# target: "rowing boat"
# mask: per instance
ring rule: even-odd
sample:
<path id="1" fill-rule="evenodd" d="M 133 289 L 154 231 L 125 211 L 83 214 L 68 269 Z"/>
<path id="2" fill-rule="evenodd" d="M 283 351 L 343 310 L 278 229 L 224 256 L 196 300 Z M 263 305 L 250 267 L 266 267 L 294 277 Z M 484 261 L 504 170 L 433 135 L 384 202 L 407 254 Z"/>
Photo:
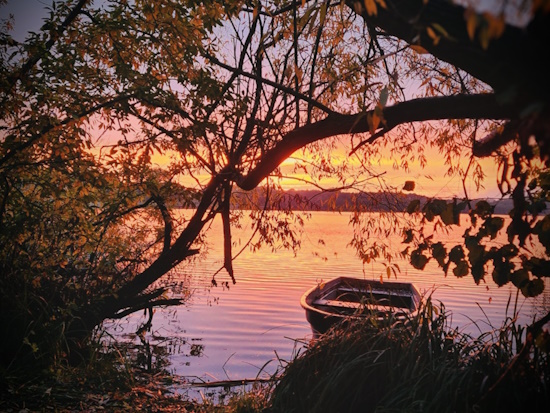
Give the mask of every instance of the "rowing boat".
<path id="1" fill-rule="evenodd" d="M 317 335 L 324 333 L 333 325 L 341 320 L 364 318 L 370 316 L 378 319 L 387 318 L 390 314 L 395 317 L 402 317 L 414 313 L 418 310 L 421 299 L 420 293 L 412 283 L 398 282 L 386 282 L 348 277 L 337 277 L 327 282 L 316 285 L 306 292 L 301 299 L 301 305 L 305 310 L 307 319 L 311 326 L 313 333 Z"/>

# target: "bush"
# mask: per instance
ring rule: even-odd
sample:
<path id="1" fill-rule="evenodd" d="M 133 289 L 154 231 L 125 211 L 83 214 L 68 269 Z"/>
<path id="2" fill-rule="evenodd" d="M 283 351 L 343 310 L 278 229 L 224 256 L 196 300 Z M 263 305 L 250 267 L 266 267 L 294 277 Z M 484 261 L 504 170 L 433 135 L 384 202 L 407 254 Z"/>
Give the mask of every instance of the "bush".
<path id="1" fill-rule="evenodd" d="M 405 320 L 389 320 L 385 328 L 368 320 L 335 327 L 311 345 L 307 351 L 288 365 L 272 395 L 271 402 L 273 412 L 390 412 L 547 411 L 550 407 L 549 394 L 550 374 L 549 354 L 535 349 L 519 363 L 510 364 L 517 354 L 516 343 L 525 330 L 510 322 L 494 334 L 486 334 L 475 339 L 449 327 L 444 307 L 435 308 L 429 300 L 416 317 Z M 501 382 L 492 388 L 502 376 Z M 509 366 L 514 367 L 506 373 Z"/>

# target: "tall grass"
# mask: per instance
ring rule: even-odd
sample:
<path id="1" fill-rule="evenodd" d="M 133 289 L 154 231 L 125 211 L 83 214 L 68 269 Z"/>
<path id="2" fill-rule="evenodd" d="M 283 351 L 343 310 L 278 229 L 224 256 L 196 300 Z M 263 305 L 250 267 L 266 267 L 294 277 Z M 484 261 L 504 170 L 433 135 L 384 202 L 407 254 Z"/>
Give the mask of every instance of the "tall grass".
<path id="1" fill-rule="evenodd" d="M 270 402 L 272 412 L 454 412 L 550 411 L 550 371 L 549 354 L 536 349 L 513 365 L 513 370 L 506 372 L 517 353 L 517 343 L 526 332 L 512 320 L 500 329 L 474 338 L 450 327 L 444 306 L 436 307 L 428 300 L 417 316 L 403 320 L 390 320 L 382 325 L 367 321 L 338 326 L 310 345 L 309 349 L 287 366 L 273 392 Z"/>

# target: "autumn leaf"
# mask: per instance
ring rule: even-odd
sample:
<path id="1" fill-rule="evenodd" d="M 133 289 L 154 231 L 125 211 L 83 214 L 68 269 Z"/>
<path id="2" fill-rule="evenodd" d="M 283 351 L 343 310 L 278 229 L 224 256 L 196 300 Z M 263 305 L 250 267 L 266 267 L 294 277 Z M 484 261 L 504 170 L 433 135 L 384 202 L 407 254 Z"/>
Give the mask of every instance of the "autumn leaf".
<path id="1" fill-rule="evenodd" d="M 456 277 L 460 278 L 466 276 L 469 272 L 469 267 L 466 261 L 462 260 L 458 262 L 457 266 L 453 269 L 453 273 Z"/>
<path id="2" fill-rule="evenodd" d="M 408 47 L 416 52 L 416 53 L 421 54 L 429 54 L 429 52 L 423 47 L 419 45 L 413 45 L 415 44 L 411 45 Z"/>
<path id="3" fill-rule="evenodd" d="M 411 254 L 411 259 L 410 257 L 411 265 L 415 268 L 420 270 L 424 269 L 429 260 L 429 258 L 424 255 L 418 250 L 414 250 Z"/>
<path id="4" fill-rule="evenodd" d="M 504 15 L 495 16 L 488 12 L 483 13 L 483 17 L 487 25 L 488 35 L 489 39 L 495 39 L 501 37 L 504 32 L 505 28 L 505 22 Z"/>
<path id="5" fill-rule="evenodd" d="M 526 297 L 535 297 L 541 294 L 544 290 L 544 281 L 538 278 L 537 279 L 531 280 L 522 288 L 521 289 L 522 294 Z"/>
<path id="6" fill-rule="evenodd" d="M 528 283 L 529 279 L 529 274 L 527 270 L 523 268 L 520 269 L 515 271 L 511 274 L 511 275 L 510 279 L 515 286 L 519 288 L 523 287 Z"/>
<path id="7" fill-rule="evenodd" d="M 441 38 L 433 29 L 432 27 L 428 26 L 426 29 L 428 36 L 432 39 L 434 46 L 437 46 Z"/>
<path id="8" fill-rule="evenodd" d="M 403 188 L 404 191 L 413 191 L 415 188 L 415 182 L 413 181 L 406 181 Z"/>
<path id="9" fill-rule="evenodd" d="M 461 245 L 457 245 L 453 247 L 449 253 L 449 260 L 454 263 L 458 265 L 459 262 L 464 259 L 465 255 L 463 249 Z"/>
<path id="10" fill-rule="evenodd" d="M 478 24 L 478 19 L 477 15 L 474 10 L 470 7 L 468 7 L 464 13 L 464 17 L 466 21 L 466 27 L 470 40 L 474 40 L 476 28 Z"/>
<path id="11" fill-rule="evenodd" d="M 432 255 L 436 260 L 442 268 L 445 264 L 445 259 L 447 256 L 447 254 L 445 246 L 440 242 L 439 242 L 432 245 Z"/>
<path id="12" fill-rule="evenodd" d="M 456 220 L 455 219 L 454 207 L 453 203 L 448 203 L 445 209 L 441 212 L 440 216 L 444 224 L 448 226 L 449 225 L 457 224 Z"/>
<path id="13" fill-rule="evenodd" d="M 369 127 L 369 132 L 373 135 L 378 128 L 381 120 L 381 119 L 376 112 L 377 111 L 373 111 L 373 112 L 367 115 L 367 120 Z"/>
<path id="14" fill-rule="evenodd" d="M 481 46 L 484 50 L 488 49 L 489 44 L 490 40 L 489 33 L 488 29 L 486 27 L 482 29 L 479 34 L 479 39 Z"/>
<path id="15" fill-rule="evenodd" d="M 364 0 L 364 4 L 366 8 L 367 12 L 369 16 L 376 16 L 377 14 L 377 6 L 375 0 Z"/>

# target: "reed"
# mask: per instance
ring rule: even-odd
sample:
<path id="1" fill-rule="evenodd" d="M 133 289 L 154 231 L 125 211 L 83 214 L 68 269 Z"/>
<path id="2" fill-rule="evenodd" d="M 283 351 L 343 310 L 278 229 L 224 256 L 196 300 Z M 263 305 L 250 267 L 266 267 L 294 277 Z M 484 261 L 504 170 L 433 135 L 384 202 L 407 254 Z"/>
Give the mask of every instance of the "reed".
<path id="1" fill-rule="evenodd" d="M 526 358 L 514 365 L 514 372 L 507 371 L 518 351 L 518 343 L 526 331 L 511 319 L 501 328 L 474 338 L 450 327 L 448 315 L 443 305 L 435 307 L 429 298 L 416 316 L 403 320 L 390 320 L 386 323 L 378 324 L 369 320 L 338 326 L 311 344 L 307 351 L 288 364 L 272 394 L 269 412 L 417 412 L 550 411 L 550 373 L 549 354 L 536 349 Z"/>

